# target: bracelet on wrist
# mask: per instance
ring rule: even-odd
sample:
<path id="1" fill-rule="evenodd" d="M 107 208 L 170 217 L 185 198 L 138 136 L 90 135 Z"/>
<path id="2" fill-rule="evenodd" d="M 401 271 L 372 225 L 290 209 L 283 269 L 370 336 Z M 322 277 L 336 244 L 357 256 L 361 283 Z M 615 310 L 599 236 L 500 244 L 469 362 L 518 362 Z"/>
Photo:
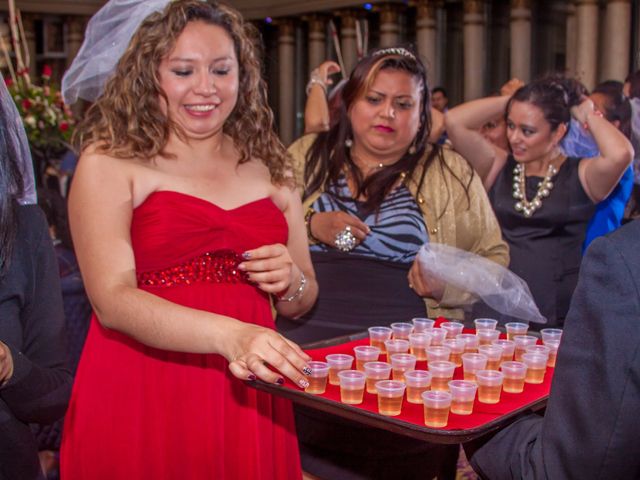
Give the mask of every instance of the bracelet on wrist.
<path id="1" fill-rule="evenodd" d="M 313 234 L 311 228 L 311 220 L 313 216 L 317 213 L 311 206 L 306 211 L 304 219 L 307 233 L 308 240 L 312 243 L 321 243 Z"/>
<path id="2" fill-rule="evenodd" d="M 313 85 L 317 85 L 321 87 L 326 95 L 327 91 L 327 85 L 318 72 L 315 69 L 311 74 L 309 82 L 308 81 L 305 91 L 308 96 Z"/>
<path id="3" fill-rule="evenodd" d="M 291 295 L 287 297 L 281 296 L 277 296 L 278 301 L 285 302 L 291 302 L 301 297 L 305 289 L 307 281 L 304 273 L 300 269 L 300 283 L 296 291 Z"/>

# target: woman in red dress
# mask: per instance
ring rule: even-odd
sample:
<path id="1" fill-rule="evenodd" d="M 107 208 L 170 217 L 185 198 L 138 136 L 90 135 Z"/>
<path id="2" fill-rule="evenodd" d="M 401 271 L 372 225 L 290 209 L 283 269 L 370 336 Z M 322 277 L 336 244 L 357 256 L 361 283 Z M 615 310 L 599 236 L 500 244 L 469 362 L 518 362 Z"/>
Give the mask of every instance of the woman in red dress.
<path id="1" fill-rule="evenodd" d="M 82 153 L 70 197 L 70 221 L 83 277 L 95 312 L 79 366 L 64 429 L 61 463 L 63 479 L 284 479 L 301 477 L 290 403 L 247 386 L 240 380 L 282 383 L 285 376 L 305 388 L 308 357 L 297 346 L 275 333 L 270 297 L 281 314 L 299 316 L 314 304 L 317 288 L 307 248 L 300 197 L 291 184 L 285 150 L 275 136 L 258 63 L 248 28 L 235 10 L 195 0 L 137 2 L 112 0 L 93 18 L 77 61 L 65 78 L 65 95 L 95 100 L 78 131 Z M 140 14 L 137 8 L 148 9 L 104 88 L 87 88 L 82 71 L 96 72 L 93 62 L 99 55 L 90 48 L 118 29 L 118 10 L 126 22 Z M 108 27 L 101 36 L 99 26 Z"/>

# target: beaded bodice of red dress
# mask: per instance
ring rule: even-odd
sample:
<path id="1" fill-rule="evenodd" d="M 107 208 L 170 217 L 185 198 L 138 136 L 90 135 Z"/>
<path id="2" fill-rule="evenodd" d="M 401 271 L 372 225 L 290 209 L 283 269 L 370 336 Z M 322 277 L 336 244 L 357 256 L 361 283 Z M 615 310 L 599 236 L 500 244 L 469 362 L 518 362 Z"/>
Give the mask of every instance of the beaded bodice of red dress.
<path id="1" fill-rule="evenodd" d="M 85 479 L 227 479 L 285 479 L 301 477 L 293 419 L 289 402 L 249 387 L 229 373 L 227 360 L 216 354 L 194 354 L 160 350 L 148 347 L 121 333 L 104 329 L 94 315 L 77 373 L 72 398 L 65 422 L 61 459 L 64 480 Z M 270 328 L 274 327 L 268 296 L 248 281 L 243 273 L 236 268 L 242 252 L 265 244 L 286 243 L 288 232 L 285 217 L 269 198 L 260 199 L 231 210 L 225 210 L 205 200 L 178 192 L 161 191 L 151 194 L 133 213 L 131 232 L 139 288 L 170 301 L 192 308 L 213 312 Z"/>

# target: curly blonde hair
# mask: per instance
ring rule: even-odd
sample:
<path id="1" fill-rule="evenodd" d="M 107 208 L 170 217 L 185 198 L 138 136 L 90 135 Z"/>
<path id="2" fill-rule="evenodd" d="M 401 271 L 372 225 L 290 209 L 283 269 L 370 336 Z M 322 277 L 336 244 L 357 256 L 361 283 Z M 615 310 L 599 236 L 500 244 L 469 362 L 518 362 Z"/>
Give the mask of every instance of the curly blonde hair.
<path id="1" fill-rule="evenodd" d="M 273 183 L 289 182 L 290 158 L 273 129 L 273 114 L 267 103 L 266 85 L 261 76 L 260 63 L 255 45 L 259 43 L 257 30 L 250 24 L 244 22 L 239 12 L 223 4 L 209 4 L 200 0 L 177 0 L 169 3 L 164 11 L 151 14 L 141 24 L 118 63 L 113 76 L 107 83 L 103 93 L 89 109 L 76 131 L 74 141 L 82 151 L 92 144 L 98 151 L 120 158 L 139 158 L 148 160 L 156 156 L 168 156 L 164 150 L 172 131 L 184 139 L 184 131 L 162 111 L 160 98 L 168 99 L 160 86 L 158 68 L 162 59 L 171 52 L 179 36 L 189 22 L 200 21 L 223 28 L 232 39 L 239 67 L 239 93 L 236 106 L 223 127 L 223 131 L 231 137 L 240 154 L 240 164 L 257 157 L 268 167 Z"/>

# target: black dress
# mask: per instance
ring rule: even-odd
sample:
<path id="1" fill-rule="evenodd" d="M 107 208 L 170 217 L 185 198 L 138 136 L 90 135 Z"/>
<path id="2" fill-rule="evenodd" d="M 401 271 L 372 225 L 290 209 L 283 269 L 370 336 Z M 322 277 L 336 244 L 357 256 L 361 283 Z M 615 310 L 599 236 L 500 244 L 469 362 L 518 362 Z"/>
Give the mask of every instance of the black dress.
<path id="1" fill-rule="evenodd" d="M 585 193 L 578 176 L 578 166 L 581 159 L 568 157 L 553 179 L 554 186 L 548 197 L 543 199 L 541 208 L 528 218 L 514 208 L 516 201 L 513 196 L 514 169 L 517 163 L 510 155 L 508 161 L 488 194 L 501 227 L 503 237 L 510 247 L 510 269 L 526 281 L 541 312 L 548 320 L 547 326 L 562 326 L 567 313 L 572 295 L 576 286 L 582 254 L 582 248 L 587 226 L 595 211 L 596 206 Z M 530 200 L 535 196 L 541 177 L 529 176 L 526 180 L 526 197 Z"/>

